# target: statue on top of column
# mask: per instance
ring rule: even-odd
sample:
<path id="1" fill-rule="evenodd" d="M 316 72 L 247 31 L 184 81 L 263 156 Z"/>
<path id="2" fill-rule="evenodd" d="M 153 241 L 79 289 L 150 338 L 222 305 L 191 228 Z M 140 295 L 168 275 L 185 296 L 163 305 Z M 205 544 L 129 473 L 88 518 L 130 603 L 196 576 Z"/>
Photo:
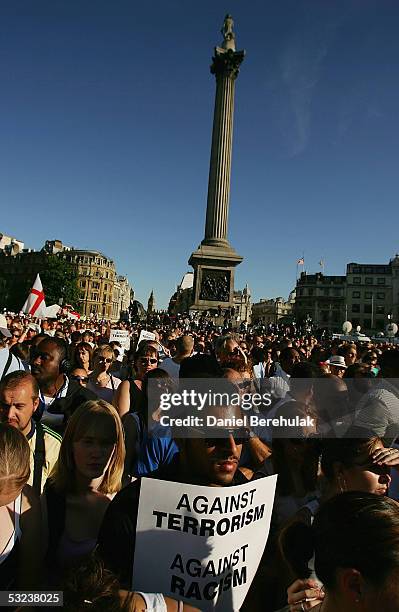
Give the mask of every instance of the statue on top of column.
<path id="1" fill-rule="evenodd" d="M 231 15 L 227 14 L 225 17 L 222 29 L 221 30 L 224 40 L 222 46 L 225 50 L 231 49 L 235 52 L 235 35 L 233 31 L 234 23 L 233 19 Z"/>

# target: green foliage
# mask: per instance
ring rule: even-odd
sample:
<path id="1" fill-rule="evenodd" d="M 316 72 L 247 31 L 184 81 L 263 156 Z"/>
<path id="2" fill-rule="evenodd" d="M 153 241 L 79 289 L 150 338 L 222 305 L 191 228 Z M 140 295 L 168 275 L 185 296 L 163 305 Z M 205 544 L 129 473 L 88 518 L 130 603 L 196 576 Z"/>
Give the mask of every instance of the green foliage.
<path id="1" fill-rule="evenodd" d="M 48 255 L 46 259 L 45 269 L 39 273 L 42 281 L 45 297 L 46 305 L 58 304 L 61 298 L 63 298 L 63 304 L 70 304 L 78 311 L 79 303 L 78 272 L 77 267 L 56 255 Z"/>

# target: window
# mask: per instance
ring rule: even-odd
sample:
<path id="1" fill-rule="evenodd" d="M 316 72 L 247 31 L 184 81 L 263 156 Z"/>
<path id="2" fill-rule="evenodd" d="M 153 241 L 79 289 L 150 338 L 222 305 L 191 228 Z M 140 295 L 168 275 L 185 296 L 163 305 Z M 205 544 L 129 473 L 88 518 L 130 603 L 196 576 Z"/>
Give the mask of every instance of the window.
<path id="1" fill-rule="evenodd" d="M 365 299 L 371 299 L 372 297 L 372 292 L 365 292 Z"/>
<path id="2" fill-rule="evenodd" d="M 313 296 L 313 288 L 309 288 L 308 290 L 308 294 L 309 296 Z"/>
<path id="3" fill-rule="evenodd" d="M 325 296 L 329 296 L 329 290 L 328 288 L 324 288 L 323 291 L 323 295 Z"/>
<path id="4" fill-rule="evenodd" d="M 371 312 L 372 314 L 372 304 L 365 304 L 364 307 L 364 313 L 370 314 Z"/>
<path id="5" fill-rule="evenodd" d="M 82 287 L 82 288 L 86 287 L 86 280 L 81 280 L 80 283 L 80 287 Z"/>
<path id="6" fill-rule="evenodd" d="M 385 293 L 383 292 L 377 292 L 377 299 L 383 299 L 384 301 L 385 297 Z"/>
<path id="7" fill-rule="evenodd" d="M 377 284 L 380 285 L 385 285 L 386 283 L 386 279 L 384 278 L 378 278 L 377 280 Z"/>
<path id="8" fill-rule="evenodd" d="M 371 319 L 364 319 L 364 327 L 367 329 L 371 329 Z"/>
<path id="9" fill-rule="evenodd" d="M 352 312 L 356 313 L 360 313 L 360 304 L 352 304 Z"/>
<path id="10" fill-rule="evenodd" d="M 361 283 L 361 278 L 359 277 L 354 277 L 353 280 L 353 284 L 360 285 Z"/>
<path id="11" fill-rule="evenodd" d="M 353 291 L 352 294 L 352 298 L 360 298 L 360 291 Z"/>
<path id="12" fill-rule="evenodd" d="M 334 289 L 334 296 L 340 296 L 341 294 L 341 289 Z M 360 295 L 359 296 L 360 298 Z"/>
<path id="13" fill-rule="evenodd" d="M 364 271 L 365 274 L 373 274 L 373 268 L 370 267 L 366 267 Z"/>
<path id="14" fill-rule="evenodd" d="M 353 274 L 358 274 L 362 273 L 360 271 L 360 267 L 353 267 Z"/>
<path id="15" fill-rule="evenodd" d="M 385 314 L 385 307 L 381 305 L 377 305 L 376 308 L 376 314 L 383 315 Z"/>
<path id="16" fill-rule="evenodd" d="M 373 284 L 373 278 L 369 277 L 366 277 L 365 279 L 365 283 L 366 285 L 370 285 Z"/>

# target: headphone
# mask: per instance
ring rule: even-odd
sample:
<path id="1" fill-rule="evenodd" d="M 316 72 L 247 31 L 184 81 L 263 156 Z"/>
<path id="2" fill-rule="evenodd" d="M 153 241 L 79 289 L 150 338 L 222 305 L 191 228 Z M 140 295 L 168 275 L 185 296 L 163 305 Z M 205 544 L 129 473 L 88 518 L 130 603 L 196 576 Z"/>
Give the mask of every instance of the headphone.
<path id="1" fill-rule="evenodd" d="M 60 373 L 64 374 L 68 374 L 71 368 L 71 362 L 67 359 L 65 358 L 61 360 L 59 364 L 59 369 Z"/>

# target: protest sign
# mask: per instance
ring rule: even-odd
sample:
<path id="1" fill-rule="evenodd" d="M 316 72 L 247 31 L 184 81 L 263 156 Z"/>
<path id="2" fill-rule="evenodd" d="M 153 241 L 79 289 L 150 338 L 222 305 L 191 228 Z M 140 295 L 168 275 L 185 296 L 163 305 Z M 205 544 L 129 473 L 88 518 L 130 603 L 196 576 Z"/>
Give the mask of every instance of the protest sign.
<path id="1" fill-rule="evenodd" d="M 118 342 L 122 345 L 121 346 L 125 351 L 129 351 L 130 347 L 130 338 L 128 330 L 112 329 L 110 331 L 110 335 L 109 342 L 114 341 Z"/>
<path id="2" fill-rule="evenodd" d="M 189 603 L 203 611 L 232 612 L 240 609 L 259 565 L 269 533 L 277 476 L 269 476 L 243 485 L 228 487 L 205 487 L 145 478 L 142 479 L 136 534 L 136 542 L 133 577 L 133 590 L 143 592 L 158 592 Z"/>
<path id="3" fill-rule="evenodd" d="M 138 346 L 142 340 L 147 340 L 152 341 L 156 338 L 154 333 L 146 330 L 141 330 L 137 345 Z"/>

